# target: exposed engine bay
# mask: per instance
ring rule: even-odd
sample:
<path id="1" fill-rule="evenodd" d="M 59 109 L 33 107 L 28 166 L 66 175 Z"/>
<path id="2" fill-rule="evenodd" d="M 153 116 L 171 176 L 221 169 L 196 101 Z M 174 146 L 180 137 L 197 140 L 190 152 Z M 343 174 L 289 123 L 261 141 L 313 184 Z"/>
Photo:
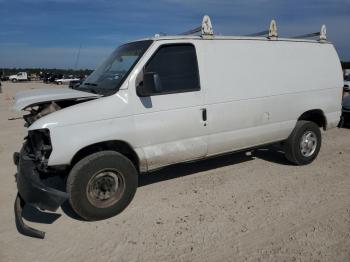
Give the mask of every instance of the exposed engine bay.
<path id="1" fill-rule="evenodd" d="M 37 105 L 32 105 L 24 110 L 30 113 L 23 115 L 23 119 L 25 120 L 25 127 L 28 127 L 37 120 L 47 115 L 67 107 L 84 102 L 85 102 L 92 99 L 88 99 L 70 100 L 52 101 L 48 102 Z"/>
<path id="2" fill-rule="evenodd" d="M 23 110 L 29 112 L 23 116 L 23 117 L 26 122 L 25 126 L 28 127 L 32 124 L 37 120 L 47 115 L 62 109 L 81 103 L 94 99 L 101 97 L 101 95 L 85 92 L 80 91 L 67 88 L 51 88 L 49 89 L 35 89 L 26 91 L 18 92 L 15 96 L 13 109 L 18 112 Z"/>
<path id="3" fill-rule="evenodd" d="M 59 110 L 61 109 L 60 105 L 59 107 L 56 102 L 51 102 L 51 103 L 38 106 L 30 107 L 30 109 L 25 111 L 29 111 L 29 114 L 24 115 L 23 117 L 26 123 L 25 126 L 28 127 L 37 120 L 44 116 Z"/>

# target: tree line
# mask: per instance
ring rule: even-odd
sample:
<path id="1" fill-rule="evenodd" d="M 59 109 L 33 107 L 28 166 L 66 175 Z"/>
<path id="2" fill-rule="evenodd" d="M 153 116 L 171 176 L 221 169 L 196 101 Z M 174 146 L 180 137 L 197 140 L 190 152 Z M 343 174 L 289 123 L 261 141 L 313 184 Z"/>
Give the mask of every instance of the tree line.
<path id="1" fill-rule="evenodd" d="M 36 75 L 55 74 L 69 75 L 80 76 L 90 75 L 91 74 L 93 70 L 89 69 L 81 69 L 77 70 L 71 69 L 59 69 L 53 68 L 55 69 L 41 68 L 0 68 L 0 75 L 3 76 L 7 76 L 11 75 L 16 74 L 19 72 L 26 72 L 30 75 L 34 74 Z"/>

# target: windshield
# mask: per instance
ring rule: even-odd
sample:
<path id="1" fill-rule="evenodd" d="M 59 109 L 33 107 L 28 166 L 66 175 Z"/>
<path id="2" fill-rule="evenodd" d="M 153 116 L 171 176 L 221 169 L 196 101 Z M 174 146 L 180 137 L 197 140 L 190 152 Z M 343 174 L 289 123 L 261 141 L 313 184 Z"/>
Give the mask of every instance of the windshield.
<path id="1" fill-rule="evenodd" d="M 116 93 L 119 89 L 125 79 L 141 57 L 150 45 L 151 45 L 152 41 L 149 40 L 145 41 L 140 41 L 126 44 L 119 47 L 80 85 L 77 89 L 88 92 L 104 95 L 110 95 Z"/>

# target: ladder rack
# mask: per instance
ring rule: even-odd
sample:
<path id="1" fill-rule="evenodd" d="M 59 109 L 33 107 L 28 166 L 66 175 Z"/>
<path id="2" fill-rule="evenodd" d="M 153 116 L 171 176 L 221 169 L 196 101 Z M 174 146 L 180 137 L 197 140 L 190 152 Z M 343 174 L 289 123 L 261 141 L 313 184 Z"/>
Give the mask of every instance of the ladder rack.
<path id="1" fill-rule="evenodd" d="M 313 32 L 315 33 L 306 34 L 295 36 L 290 37 L 290 38 L 299 39 L 306 38 L 310 38 L 318 36 L 320 36 L 320 32 Z"/>
<path id="2" fill-rule="evenodd" d="M 205 14 L 202 21 L 202 25 L 193 29 L 184 32 L 177 35 L 194 35 L 200 33 L 200 36 L 204 38 L 210 38 L 214 36 L 214 34 L 212 24 L 209 16 Z M 249 37 L 266 36 L 268 39 L 273 40 L 277 40 L 278 38 L 277 28 L 277 24 L 275 20 L 271 20 L 269 29 L 263 31 L 245 35 L 243 36 Z M 316 32 L 307 34 L 299 35 L 291 37 L 289 38 L 298 39 L 304 39 L 316 37 L 319 37 L 319 41 L 325 41 L 327 40 L 326 31 L 326 26 L 322 25 L 320 32 Z"/>
<path id="3" fill-rule="evenodd" d="M 193 34 L 201 32 L 202 28 L 202 26 L 195 28 L 179 34 L 180 35 L 193 35 Z"/>
<path id="4" fill-rule="evenodd" d="M 243 36 L 252 37 L 261 36 L 268 35 L 269 31 L 270 30 L 264 30 L 266 31 L 256 32 L 258 33 L 253 33 L 245 35 Z"/>
<path id="5" fill-rule="evenodd" d="M 317 32 L 306 34 L 290 37 L 290 38 L 299 39 L 304 39 L 308 38 L 319 37 L 320 41 L 322 41 L 327 40 L 326 33 L 326 26 L 324 25 L 322 25 L 320 32 Z"/>

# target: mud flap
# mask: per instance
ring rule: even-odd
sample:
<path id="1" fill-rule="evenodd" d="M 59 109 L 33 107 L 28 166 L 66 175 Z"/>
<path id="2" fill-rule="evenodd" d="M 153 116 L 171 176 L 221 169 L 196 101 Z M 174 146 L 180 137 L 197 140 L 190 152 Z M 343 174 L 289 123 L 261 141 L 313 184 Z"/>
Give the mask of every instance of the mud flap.
<path id="1" fill-rule="evenodd" d="M 26 225 L 24 222 L 22 218 L 22 212 L 23 208 L 25 205 L 25 201 L 21 198 L 19 194 L 18 193 L 15 202 L 14 209 L 16 225 L 18 232 L 24 235 L 31 237 L 42 239 L 44 239 L 45 235 L 45 232 L 35 229 Z"/>

